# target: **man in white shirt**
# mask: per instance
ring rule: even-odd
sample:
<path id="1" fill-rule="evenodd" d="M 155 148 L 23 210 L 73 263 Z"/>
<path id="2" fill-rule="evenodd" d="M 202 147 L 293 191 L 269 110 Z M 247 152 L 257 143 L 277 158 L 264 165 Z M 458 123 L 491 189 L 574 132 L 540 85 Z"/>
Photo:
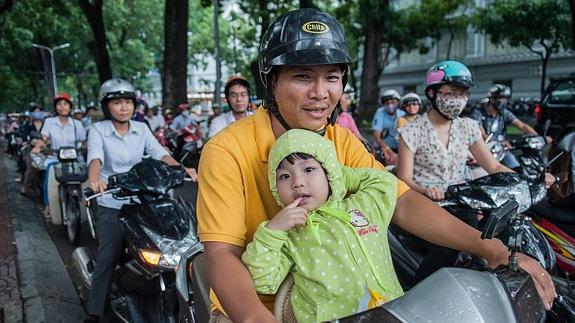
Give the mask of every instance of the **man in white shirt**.
<path id="1" fill-rule="evenodd" d="M 249 83 L 243 78 L 240 77 L 230 78 L 225 87 L 225 96 L 231 110 L 213 119 L 210 125 L 209 132 L 209 138 L 212 137 L 230 124 L 245 117 L 253 114 L 253 112 L 248 110 L 249 104 Z"/>

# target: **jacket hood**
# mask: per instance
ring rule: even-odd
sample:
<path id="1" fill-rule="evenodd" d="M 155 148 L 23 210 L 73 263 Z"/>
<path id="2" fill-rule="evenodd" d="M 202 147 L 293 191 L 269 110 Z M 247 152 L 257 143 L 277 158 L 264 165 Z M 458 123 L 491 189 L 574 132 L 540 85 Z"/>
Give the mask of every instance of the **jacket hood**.
<path id="1" fill-rule="evenodd" d="M 276 175 L 276 171 L 281 162 L 288 156 L 293 153 L 304 153 L 313 156 L 322 166 L 326 172 L 329 184 L 331 189 L 331 193 L 325 205 L 328 205 L 343 199 L 346 193 L 345 186 L 343 179 L 342 167 L 337 158 L 335 147 L 331 141 L 311 131 L 299 129 L 291 129 L 278 138 L 270 150 L 268 161 L 268 175 L 271 191 L 277 202 L 282 207 L 286 207 L 281 201 L 277 190 Z"/>

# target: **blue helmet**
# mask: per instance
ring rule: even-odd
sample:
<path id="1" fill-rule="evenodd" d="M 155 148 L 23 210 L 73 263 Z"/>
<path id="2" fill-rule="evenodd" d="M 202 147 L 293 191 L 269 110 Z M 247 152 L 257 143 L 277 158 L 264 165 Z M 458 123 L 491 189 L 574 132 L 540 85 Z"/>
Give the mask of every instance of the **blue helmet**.
<path id="1" fill-rule="evenodd" d="M 445 84 L 449 84 L 467 88 L 475 86 L 473 80 L 471 73 L 467 67 L 467 66 L 460 62 L 452 60 L 445 60 L 437 63 L 430 68 L 426 74 L 425 81 L 425 93 L 430 87 Z"/>

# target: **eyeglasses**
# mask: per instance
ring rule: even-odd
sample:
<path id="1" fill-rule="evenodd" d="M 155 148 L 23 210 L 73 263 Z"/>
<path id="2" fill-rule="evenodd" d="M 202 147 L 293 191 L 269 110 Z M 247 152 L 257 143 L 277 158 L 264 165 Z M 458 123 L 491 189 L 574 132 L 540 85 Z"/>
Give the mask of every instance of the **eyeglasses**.
<path id="1" fill-rule="evenodd" d="M 229 94 L 229 97 L 232 99 L 243 98 L 247 98 L 248 96 L 248 92 L 243 92 L 237 93 L 233 92 Z"/>
<path id="2" fill-rule="evenodd" d="M 469 96 L 469 92 L 466 90 L 463 90 L 459 91 L 439 91 L 438 90 L 437 95 L 445 98 L 458 98 L 465 97 Z"/>

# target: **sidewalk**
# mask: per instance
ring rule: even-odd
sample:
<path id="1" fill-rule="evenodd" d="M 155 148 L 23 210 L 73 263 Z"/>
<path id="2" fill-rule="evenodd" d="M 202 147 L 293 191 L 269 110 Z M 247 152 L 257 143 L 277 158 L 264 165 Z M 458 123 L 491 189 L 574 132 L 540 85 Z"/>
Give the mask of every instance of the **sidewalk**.
<path id="1" fill-rule="evenodd" d="M 17 177 L 15 161 L 8 158 L 4 152 L 0 150 L 0 312 L 0 323 L 39 322 L 81 322 L 84 312 L 76 290 L 55 245 L 51 239 L 38 206 L 31 200 L 19 194 L 19 185 L 13 181 Z"/>

